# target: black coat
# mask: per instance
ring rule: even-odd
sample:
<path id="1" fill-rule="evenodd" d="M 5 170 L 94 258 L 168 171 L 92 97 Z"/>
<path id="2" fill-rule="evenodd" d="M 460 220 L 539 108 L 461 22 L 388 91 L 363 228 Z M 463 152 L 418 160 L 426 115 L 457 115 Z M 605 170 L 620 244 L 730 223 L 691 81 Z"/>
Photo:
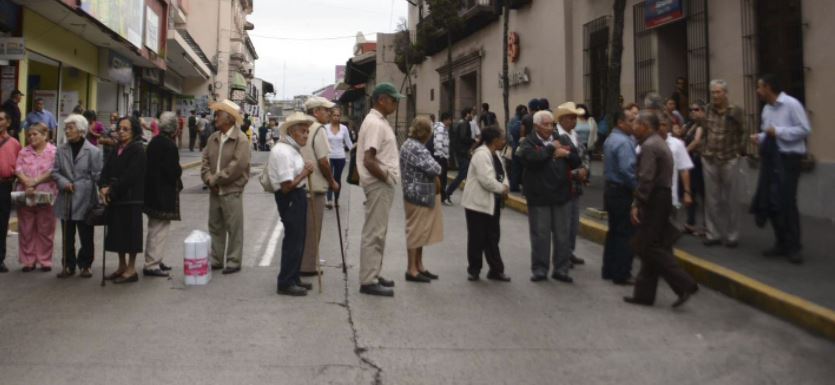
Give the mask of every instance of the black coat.
<path id="1" fill-rule="evenodd" d="M 581 160 L 576 151 L 572 151 L 567 158 L 554 159 L 555 146 L 551 144 L 545 144 L 535 132 L 531 132 L 526 138 L 522 140 L 517 150 L 517 154 L 525 168 L 523 177 L 524 193 L 529 206 L 547 206 L 564 204 L 572 199 L 572 188 L 571 171 L 581 165 Z M 555 139 L 563 146 L 571 146 L 570 139 L 562 136 Z"/>
<path id="2" fill-rule="evenodd" d="M 142 206 L 144 199 L 145 186 L 146 156 L 143 144 L 139 139 L 128 145 L 120 155 L 115 150 L 110 153 L 101 174 L 100 181 L 100 187 L 110 187 L 110 200 L 112 206 L 129 205 L 137 205 Z"/>
<path id="3" fill-rule="evenodd" d="M 174 141 L 165 135 L 159 135 L 152 139 L 146 150 L 147 160 L 147 171 L 145 175 L 144 212 L 151 218 L 166 220 L 180 220 L 179 193 L 182 189 L 182 183 L 181 179 L 182 171 L 179 161 L 179 151 Z"/>

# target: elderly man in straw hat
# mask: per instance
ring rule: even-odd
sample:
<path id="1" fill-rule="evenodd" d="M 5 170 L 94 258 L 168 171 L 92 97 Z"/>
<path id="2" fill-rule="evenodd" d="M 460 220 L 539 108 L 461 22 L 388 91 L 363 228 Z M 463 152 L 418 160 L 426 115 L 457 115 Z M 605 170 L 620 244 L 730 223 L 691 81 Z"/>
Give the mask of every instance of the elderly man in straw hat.
<path id="1" fill-rule="evenodd" d="M 553 261 L 552 279 L 567 283 L 574 282 L 568 273 L 571 253 L 569 241 L 571 214 L 571 188 L 570 171 L 580 165 L 581 161 L 576 152 L 571 151 L 570 140 L 554 135 L 555 127 L 554 116 L 550 111 L 542 110 L 535 113 L 533 117 L 534 130 L 520 144 L 517 153 L 525 167 L 524 184 L 524 192 L 528 204 L 531 248 L 532 274 L 531 281 L 537 282 L 546 280 L 550 265 L 549 259 Z M 578 113 L 565 109 L 557 109 L 557 118 L 569 113 Z"/>
<path id="2" fill-rule="evenodd" d="M 391 83 L 380 83 L 374 89 L 371 96 L 372 108 L 361 125 L 357 143 L 357 160 L 360 183 L 366 196 L 365 211 L 365 221 L 362 230 L 360 264 L 360 292 L 368 295 L 393 296 L 393 282 L 380 277 L 387 231 L 389 215 L 394 196 L 395 186 L 400 178 L 400 167 L 399 154 L 395 134 L 386 117 L 396 111 L 399 100 L 403 97 Z"/>
<path id="3" fill-rule="evenodd" d="M 215 112 L 215 124 L 216 130 L 209 138 L 203 152 L 202 158 L 201 177 L 205 185 L 210 188 L 209 222 L 209 230 L 212 240 L 212 270 L 223 269 L 223 275 L 239 272 L 241 268 L 243 241 L 243 209 L 241 196 L 250 174 L 250 148 L 247 138 L 238 128 L 244 120 L 237 104 L 227 99 L 220 102 L 211 103 L 209 107 Z M 224 269 L 224 258 L 227 262 Z"/>
<path id="4" fill-rule="evenodd" d="M 301 153 L 305 162 L 315 162 L 317 166 L 311 176 L 311 184 L 308 188 L 310 197 L 310 203 L 308 207 L 307 224 L 304 252 L 301 264 L 301 276 L 313 276 L 318 274 L 316 261 L 319 257 L 319 245 L 321 236 L 322 224 L 325 207 L 325 195 L 329 188 L 337 192 L 340 186 L 333 177 L 329 160 L 330 148 L 327 135 L 327 128 L 323 125 L 330 121 L 330 110 L 336 105 L 323 97 L 314 96 L 307 99 L 304 105 L 307 113 L 316 120 L 309 128 L 309 139 L 305 145 L 301 147 Z"/>
<path id="5" fill-rule="evenodd" d="M 576 106 L 574 102 L 567 102 L 558 106 L 556 114 L 557 116 L 557 135 L 561 137 L 562 141 L 568 140 L 570 143 L 571 151 L 577 153 L 581 160 L 581 165 L 571 171 L 572 188 L 571 213 L 571 219 L 569 235 L 569 242 L 571 251 L 570 262 L 570 266 L 585 264 L 585 261 L 574 254 L 579 229 L 580 207 L 579 199 L 583 191 L 583 187 L 588 181 L 590 167 L 587 160 L 585 143 L 581 144 L 576 133 L 575 128 L 577 124 L 578 117 L 586 114 L 585 110 Z"/>
<path id="6" fill-rule="evenodd" d="M 305 248 L 306 224 L 308 216 L 306 191 L 305 187 L 309 177 L 315 170 L 315 162 L 305 162 L 300 152 L 307 142 L 309 135 L 309 126 L 314 123 L 313 118 L 301 112 L 296 112 L 287 117 L 286 121 L 278 128 L 282 136 L 280 142 L 276 143 L 271 150 L 267 168 L 268 175 L 285 232 L 282 244 L 280 270 L 277 279 L 277 293 L 281 295 L 304 296 L 312 288 L 312 284 L 301 282 L 299 272 L 303 253 Z"/>

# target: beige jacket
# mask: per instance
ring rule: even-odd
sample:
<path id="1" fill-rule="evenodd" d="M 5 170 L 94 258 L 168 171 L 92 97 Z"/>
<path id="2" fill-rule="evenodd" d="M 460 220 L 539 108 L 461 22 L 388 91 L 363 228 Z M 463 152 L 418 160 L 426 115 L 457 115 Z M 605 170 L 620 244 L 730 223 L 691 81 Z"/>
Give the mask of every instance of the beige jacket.
<path id="1" fill-rule="evenodd" d="M 206 185 L 218 188 L 218 195 L 224 195 L 242 192 L 250 177 L 250 148 L 248 140 L 238 127 L 234 127 L 230 130 L 229 137 L 223 145 L 223 152 L 220 158 L 220 169 L 218 173 L 218 159 L 221 141 L 221 130 L 212 133 L 202 154 L 201 178 Z"/>
<path id="2" fill-rule="evenodd" d="M 468 171 L 466 182 L 461 203 L 464 208 L 490 215 L 494 215 L 495 205 L 495 194 L 503 194 L 505 186 L 509 185 L 507 176 L 502 183 L 496 179 L 496 174 L 490 149 L 484 144 L 476 149 L 472 156 Z M 502 168 L 504 172 L 504 164 Z"/>

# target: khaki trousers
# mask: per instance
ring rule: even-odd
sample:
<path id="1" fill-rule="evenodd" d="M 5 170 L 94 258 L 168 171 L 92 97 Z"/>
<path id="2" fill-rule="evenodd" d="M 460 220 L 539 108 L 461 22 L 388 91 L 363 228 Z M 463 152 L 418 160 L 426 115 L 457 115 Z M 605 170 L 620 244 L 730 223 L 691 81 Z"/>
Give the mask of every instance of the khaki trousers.
<path id="1" fill-rule="evenodd" d="M 360 284 L 364 285 L 376 283 L 381 270 L 385 245 L 390 210 L 393 202 L 394 192 L 394 187 L 382 182 L 376 182 L 363 188 L 366 196 L 365 209 L 365 220 L 362 231 L 360 258 Z"/>
<path id="2" fill-rule="evenodd" d="M 325 193 L 317 193 L 312 194 L 308 202 L 306 229 L 306 234 L 304 244 L 304 251 L 301 263 L 300 272 L 307 273 L 316 273 L 316 260 L 320 258 L 319 249 L 323 219 L 325 207 Z"/>
<path id="3" fill-rule="evenodd" d="M 151 269 L 157 267 L 162 261 L 163 257 L 163 253 L 169 233 L 170 227 L 170 220 L 164 220 L 148 217 L 148 226 L 145 250 L 145 260 L 144 269 Z"/>
<path id="4" fill-rule="evenodd" d="M 736 166 L 739 160 L 735 159 L 720 163 L 703 158 L 702 162 L 705 188 L 705 211 L 706 239 L 711 240 L 725 240 L 729 242 L 739 241 L 739 213 L 738 206 L 735 201 L 738 181 L 741 177 Z"/>
<path id="5" fill-rule="evenodd" d="M 226 267 L 240 267 L 242 262 L 243 238 L 243 210 L 241 193 L 234 193 L 221 196 L 213 193 L 210 196 L 209 217 L 208 226 L 212 244 L 212 251 L 211 262 L 213 266 L 223 266 L 226 258 Z"/>

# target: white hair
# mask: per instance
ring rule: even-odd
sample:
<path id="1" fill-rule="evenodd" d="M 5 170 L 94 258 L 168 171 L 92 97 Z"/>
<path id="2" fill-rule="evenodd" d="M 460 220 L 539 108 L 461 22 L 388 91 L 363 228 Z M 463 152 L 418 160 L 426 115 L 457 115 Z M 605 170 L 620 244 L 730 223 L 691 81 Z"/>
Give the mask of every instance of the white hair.
<path id="1" fill-rule="evenodd" d="M 79 114 L 70 114 L 64 121 L 65 126 L 69 124 L 74 124 L 75 128 L 79 131 L 82 136 L 86 136 L 88 129 L 88 122 L 86 118 Z"/>
<path id="2" fill-rule="evenodd" d="M 727 92 L 728 88 L 727 82 L 725 80 L 721 79 L 714 79 L 710 81 L 710 87 L 711 89 L 717 86 L 722 88 L 723 90 Z"/>
<path id="3" fill-rule="evenodd" d="M 166 111 L 161 114 L 159 120 L 159 127 L 161 131 L 169 135 L 175 133 L 178 127 L 178 118 L 175 113 L 170 111 Z"/>
<path id="4" fill-rule="evenodd" d="M 554 116 L 553 115 L 550 111 L 545 110 L 542 110 L 538 111 L 534 114 L 533 119 L 534 124 L 542 124 L 545 118 L 548 117 L 553 121 L 554 120 Z"/>
<path id="5" fill-rule="evenodd" d="M 650 92 L 645 95 L 644 100 L 644 108 L 655 110 L 662 110 L 664 107 L 664 101 L 662 97 L 658 93 L 654 92 Z"/>

